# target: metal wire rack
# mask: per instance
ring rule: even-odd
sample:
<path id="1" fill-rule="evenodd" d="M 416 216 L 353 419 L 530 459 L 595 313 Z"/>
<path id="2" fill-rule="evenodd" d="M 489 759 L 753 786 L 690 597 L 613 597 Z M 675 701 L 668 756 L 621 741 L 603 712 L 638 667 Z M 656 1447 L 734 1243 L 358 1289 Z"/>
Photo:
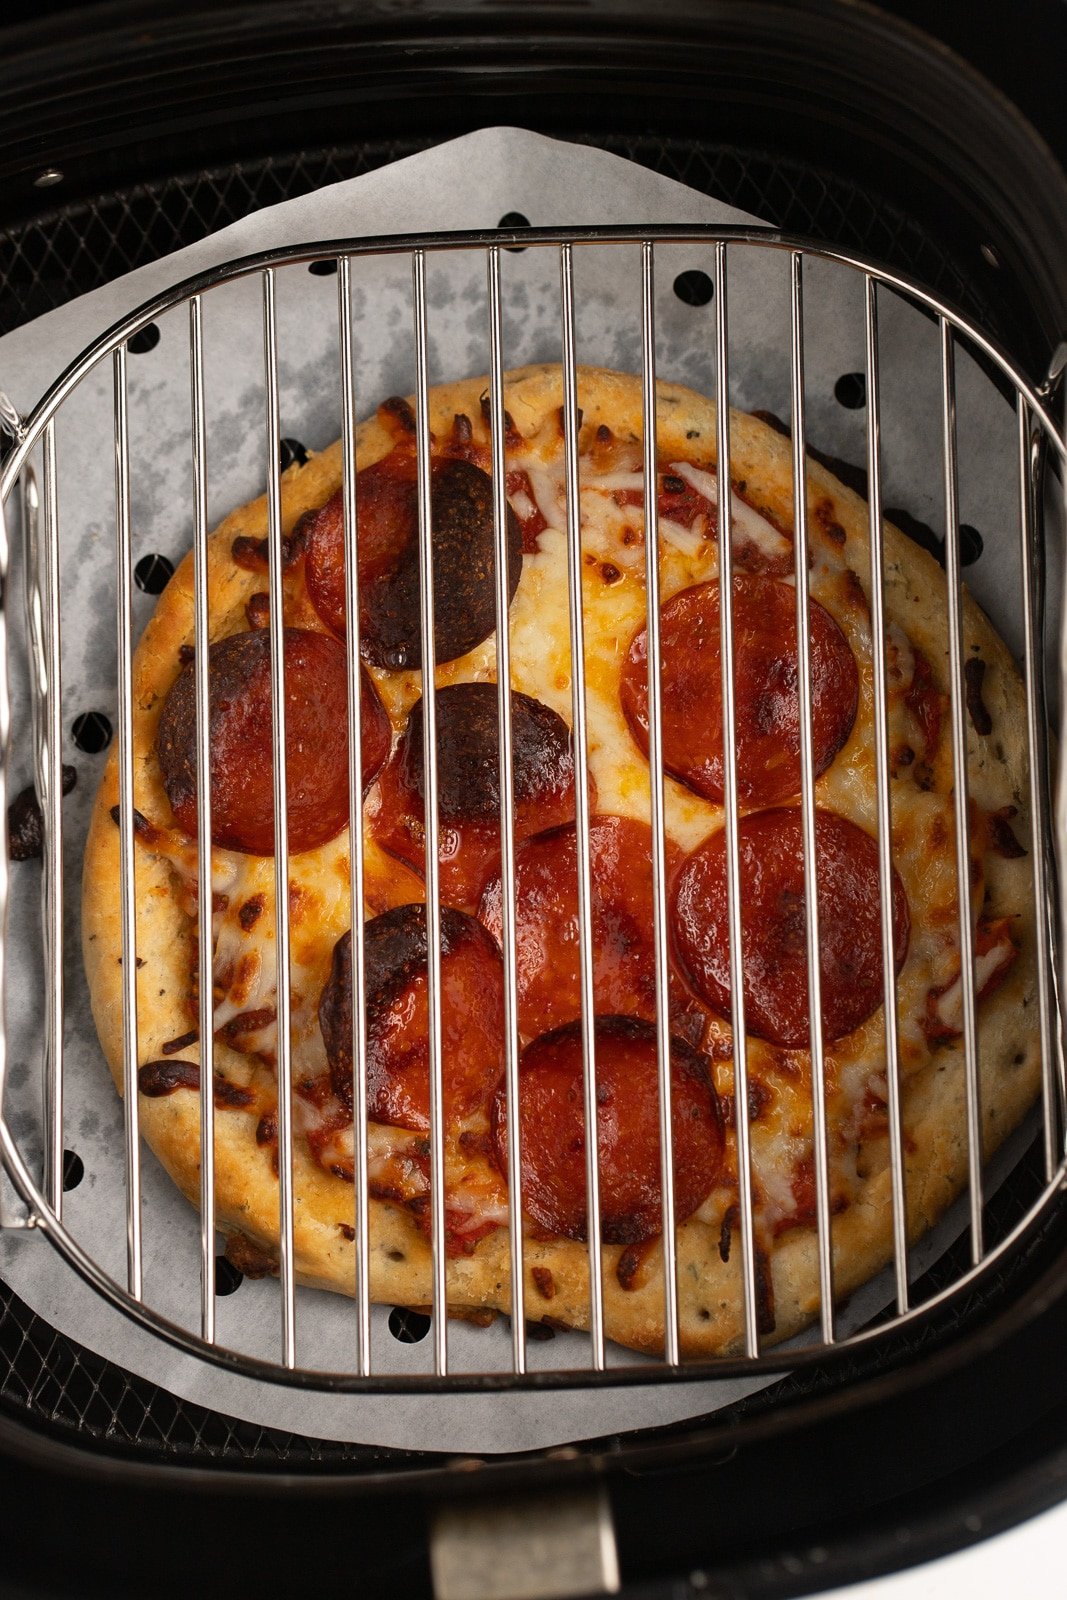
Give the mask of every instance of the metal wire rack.
<path id="1" fill-rule="evenodd" d="M 1042 457 L 1050 450 L 1062 467 L 1067 451 L 1044 399 L 985 333 L 917 283 L 854 255 L 757 229 L 523 230 L 523 232 L 343 241 L 270 252 L 193 279 L 154 299 L 102 336 L 59 379 L 24 423 L 0 480 L 5 507 L 20 480 L 23 486 L 37 735 L 36 790 L 44 813 L 46 1009 L 43 1054 L 46 1136 L 41 1180 L 31 1170 L 7 1121 L 0 1120 L 4 1166 L 28 1212 L 1 1219 L 9 1225 L 36 1226 L 100 1293 L 129 1316 L 191 1353 L 264 1379 L 349 1389 L 377 1382 L 370 1364 L 367 1189 L 355 1182 L 356 1354 L 355 1371 L 331 1374 L 298 1366 L 294 1254 L 289 986 L 278 985 L 280 1361 L 264 1362 L 223 1347 L 215 1340 L 214 1100 L 201 1095 L 201 1316 L 199 1337 L 162 1317 L 145 1302 L 137 1108 L 136 900 L 133 832 L 132 627 L 128 342 L 162 313 L 187 305 L 192 399 L 199 884 L 210 881 L 203 304 L 213 288 L 240 278 L 258 278 L 262 288 L 271 653 L 282 660 L 281 444 L 275 275 L 279 268 L 333 258 L 337 264 L 346 548 L 352 557 L 357 529 L 352 263 L 369 255 L 410 255 L 416 372 L 421 627 L 425 642 L 434 626 L 426 261 L 448 252 L 477 252 L 484 258 L 490 324 L 490 409 L 496 558 L 506 1076 L 509 1105 L 518 1103 L 515 969 L 515 845 L 508 657 L 504 393 L 499 252 L 514 244 L 558 253 L 565 404 L 563 412 L 571 659 L 583 660 L 574 256 L 585 244 L 629 250 L 640 257 L 642 283 L 642 395 L 645 482 L 655 481 L 656 346 L 653 303 L 657 246 L 699 241 L 715 250 L 718 553 L 722 597 L 725 825 L 737 1105 L 748 1104 L 742 997 L 730 492 L 729 264 L 740 250 L 785 252 L 789 276 L 805 920 L 815 1136 L 816 1226 L 820 1283 L 820 1345 L 786 1354 L 761 1351 L 759 1339 L 751 1152 L 747 1116 L 737 1118 L 745 1357 L 715 1363 L 716 1373 L 779 1370 L 879 1336 L 883 1327 L 839 1339 L 835 1324 L 817 900 L 815 889 L 815 767 L 812 747 L 805 428 L 804 264 L 815 257 L 863 274 L 871 553 L 872 656 L 885 1022 L 890 1063 L 898 1061 L 892 911 L 884 557 L 880 466 L 879 293 L 896 292 L 936 319 L 939 336 L 957 877 L 969 875 L 955 356 L 959 341 L 980 353 L 1012 385 L 1016 398 L 1021 581 L 1035 904 L 1043 937 L 1038 940 L 1044 1190 L 1021 1223 L 991 1249 L 985 1248 L 974 948 L 966 895 L 959 895 L 971 1269 L 921 1307 L 913 1303 L 909 1284 L 899 1072 L 887 1071 L 895 1265 L 895 1328 L 926 1315 L 938 1301 L 965 1292 L 1053 1201 L 1061 1169 L 1064 1081 L 1056 1003 L 1055 878 L 1037 576 L 1043 560 L 1040 492 Z M 83 378 L 110 357 L 114 398 L 127 1278 L 125 1288 L 105 1272 L 63 1224 L 63 936 L 60 637 L 55 418 Z M 449 1373 L 441 1057 L 441 899 L 438 879 L 437 741 L 434 692 L 424 695 L 434 1377 L 389 1386 L 566 1384 L 698 1376 L 706 1363 L 682 1363 L 678 1330 L 669 1027 L 665 843 L 656 510 L 644 497 L 659 1101 L 666 1331 L 663 1365 L 608 1370 L 603 1311 L 601 1242 L 589 1229 L 590 1369 L 549 1373 L 527 1371 L 522 1252 L 524 1252 L 517 1117 L 508 1118 L 512 1368 L 510 1377 Z M 576 792 L 584 1111 L 588 1126 L 596 1122 L 589 797 L 579 782 Z M 366 1157 L 363 847 L 352 850 L 354 1114 L 356 1150 Z M 287 882 L 285 699 L 280 673 L 272 677 L 276 882 Z M 361 748 L 358 627 L 347 635 L 351 839 L 361 841 L 358 752 Z M 199 894 L 201 1068 L 212 1081 L 211 895 Z M 585 770 L 588 744 L 586 683 L 572 674 L 572 729 L 577 771 Z M 588 1212 L 599 1216 L 596 1141 L 586 1141 Z M 280 971 L 289 971 L 289 914 L 285 895 L 275 930 Z M 6 749 L 11 718 L 6 670 L 0 673 L 0 744 Z M 354 558 L 346 561 L 347 616 L 358 618 L 358 578 Z M 0 865 L 0 909 L 7 908 L 7 854 Z M 40 492 L 28 460 L 41 448 Z M 0 545 L 0 575 L 7 578 L 7 536 Z M 0 639 L 0 660 L 7 666 L 7 638 Z"/>

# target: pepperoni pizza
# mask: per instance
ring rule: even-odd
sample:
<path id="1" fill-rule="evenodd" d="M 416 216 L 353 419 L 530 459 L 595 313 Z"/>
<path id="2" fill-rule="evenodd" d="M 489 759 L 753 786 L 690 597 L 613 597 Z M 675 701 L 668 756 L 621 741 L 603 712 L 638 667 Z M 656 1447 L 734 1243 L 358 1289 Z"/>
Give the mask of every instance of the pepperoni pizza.
<path id="1" fill-rule="evenodd" d="M 509 560 L 525 1299 L 529 1319 L 579 1328 L 589 1325 L 574 793 L 589 795 L 604 1326 L 610 1339 L 655 1352 L 663 1347 L 660 1161 L 655 1029 L 641 386 L 637 378 L 588 368 L 579 373 L 582 587 L 589 733 L 587 771 L 576 773 L 571 718 L 562 374 L 550 366 L 507 374 Z M 714 406 L 693 392 L 661 382 L 657 394 L 663 748 L 670 922 L 670 1051 L 681 1347 L 688 1356 L 739 1349 L 742 1325 L 724 830 Z M 509 1310 L 494 545 L 486 380 L 431 390 L 446 1237 L 449 1310 L 475 1319 Z M 818 1313 L 789 442 L 751 415 L 731 416 L 736 730 L 745 1017 L 760 1325 L 767 1340 L 789 1337 Z M 391 400 L 357 433 L 371 1297 L 424 1306 L 431 1300 L 421 640 L 414 423 L 409 402 Z M 296 1269 L 301 1282 L 351 1293 L 355 1284 L 350 842 L 341 455 L 337 445 L 286 472 L 282 482 Z M 808 467 L 816 843 L 835 1284 L 846 1297 L 891 1256 L 886 1050 L 873 751 L 868 511 L 860 499 L 812 461 Z M 209 551 L 217 1215 L 232 1256 L 246 1271 L 276 1268 L 279 1201 L 266 502 L 244 506 L 212 534 Z M 893 888 L 908 1230 L 923 1233 L 959 1192 L 967 1173 L 944 578 L 940 567 L 892 526 L 886 526 Z M 195 1203 L 199 1188 L 193 594 L 190 556 L 172 577 L 133 659 L 140 1127 L 172 1177 Z M 1019 1120 L 1038 1090 L 1024 699 L 1016 667 L 989 621 L 965 598 L 971 854 L 983 1124 L 987 1154 Z M 103 778 L 84 863 L 84 946 L 98 1034 L 121 1088 L 121 944 L 116 759 Z"/>

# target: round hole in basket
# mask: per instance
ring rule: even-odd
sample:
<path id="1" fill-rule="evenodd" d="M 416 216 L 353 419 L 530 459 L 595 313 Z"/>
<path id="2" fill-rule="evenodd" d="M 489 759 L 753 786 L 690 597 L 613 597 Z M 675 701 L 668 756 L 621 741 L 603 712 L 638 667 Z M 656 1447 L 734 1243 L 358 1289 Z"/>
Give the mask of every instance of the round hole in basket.
<path id="1" fill-rule="evenodd" d="M 391 1310 L 388 1321 L 389 1330 L 399 1342 L 410 1344 L 421 1342 L 428 1334 L 431 1324 L 431 1318 L 424 1313 L 409 1308 L 397 1306 Z"/>
<path id="2" fill-rule="evenodd" d="M 837 380 L 834 387 L 834 395 L 839 404 L 848 409 L 861 409 L 866 403 L 866 375 L 861 372 L 843 373 Z"/>
<path id="3" fill-rule="evenodd" d="M 681 272 L 674 280 L 673 289 L 675 294 L 683 303 L 695 307 L 704 306 L 712 300 L 714 292 L 714 282 L 708 274 L 698 269 L 692 269 Z"/>
<path id="4" fill-rule="evenodd" d="M 984 543 L 982 535 L 972 524 L 961 524 L 959 529 L 960 541 L 960 562 L 962 566 L 969 566 L 977 562 L 983 553 Z"/>
<path id="5" fill-rule="evenodd" d="M 112 736 L 112 725 L 110 720 L 103 712 L 90 711 L 79 714 L 73 721 L 71 731 L 75 745 L 85 753 L 100 753 L 109 746 Z"/>
<path id="6" fill-rule="evenodd" d="M 506 212 L 499 220 L 497 226 L 502 229 L 513 229 L 527 228 L 531 226 L 529 219 L 524 214 L 517 212 Z M 523 251 L 526 247 L 518 245 L 504 247 L 515 253 Z"/>
<path id="7" fill-rule="evenodd" d="M 63 1153 L 63 1192 L 68 1192 L 78 1187 L 84 1176 L 84 1163 L 74 1150 L 65 1149 Z"/>
<path id="8" fill-rule="evenodd" d="M 215 1291 L 217 1296 L 225 1296 L 234 1293 L 240 1286 L 244 1279 L 244 1275 L 224 1256 L 217 1256 L 215 1262 Z"/>
<path id="9" fill-rule="evenodd" d="M 326 258 L 310 262 L 308 266 L 309 273 L 316 276 L 324 276 L 335 275 L 338 270 L 338 263 L 336 258 Z"/>
<path id="10" fill-rule="evenodd" d="M 280 443 L 280 465 L 283 472 L 294 463 L 305 465 L 309 457 L 307 449 L 300 441 L 288 438 L 283 438 Z"/>
<path id="11" fill-rule="evenodd" d="M 151 553 L 139 559 L 134 569 L 134 579 L 139 589 L 146 593 L 154 595 L 160 594 L 173 574 L 174 568 L 173 563 L 166 557 L 157 553 Z"/>
<path id="12" fill-rule="evenodd" d="M 159 344 L 161 337 L 161 333 L 157 324 L 149 323 L 143 328 L 131 335 L 127 342 L 127 350 L 133 354 L 140 354 L 149 352 Z"/>

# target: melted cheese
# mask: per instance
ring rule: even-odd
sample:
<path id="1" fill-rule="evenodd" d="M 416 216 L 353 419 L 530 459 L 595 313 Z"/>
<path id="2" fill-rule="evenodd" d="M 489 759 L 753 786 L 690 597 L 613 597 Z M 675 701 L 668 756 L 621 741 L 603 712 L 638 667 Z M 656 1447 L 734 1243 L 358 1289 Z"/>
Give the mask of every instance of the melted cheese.
<path id="1" fill-rule="evenodd" d="M 1016 950 L 1006 932 L 1001 939 L 985 952 L 976 955 L 974 963 L 974 993 L 978 997 L 992 984 L 999 974 L 1015 960 Z M 963 1029 L 962 975 L 958 975 L 938 999 L 935 1008 L 937 1020 L 952 1033 L 959 1034 Z"/>
<path id="2" fill-rule="evenodd" d="M 627 727 L 618 699 L 619 674 L 633 636 L 646 623 L 644 509 L 615 497 L 644 489 L 641 470 L 595 473 L 584 460 L 581 467 L 581 567 L 589 765 L 597 784 L 597 810 L 650 821 L 650 772 Z M 510 616 L 512 686 L 554 708 L 570 725 L 572 709 L 568 555 L 562 453 L 558 446 L 511 453 L 508 465 L 526 472 L 533 503 L 523 489 L 510 498 L 524 518 L 537 508 L 546 522 L 535 551 L 526 555 Z M 928 1058 L 921 1025 L 928 993 L 958 973 L 951 810 L 947 791 L 923 793 L 906 777 L 894 787 L 894 858 L 913 908 L 909 957 L 898 982 L 904 1071 Z M 215 1021 L 235 1046 L 273 1060 L 277 1049 L 273 861 L 217 850 L 213 852 Z M 347 830 L 330 843 L 289 860 L 293 1080 L 321 1076 L 327 1065 L 316 1013 L 336 942 L 350 925 L 349 842 Z M 816 785 L 817 801 L 875 834 L 870 627 L 865 598 L 840 546 L 812 535 L 811 593 L 828 607 L 847 635 L 860 668 L 860 705 L 851 739 Z M 796 1203 L 794 1176 L 812 1150 L 810 1077 L 759 1041 L 749 1042 L 750 1074 L 774 1088 L 768 1105 L 751 1128 L 761 1230 L 787 1225 Z M 880 1010 L 827 1056 L 828 1079 L 834 1086 L 828 1110 L 835 1189 L 846 1193 L 856 1184 L 855 1146 L 868 1094 L 884 1095 L 885 1048 Z M 705 516 L 690 528 L 664 518 L 658 527 L 661 600 L 718 575 L 717 542 Z M 450 1211 L 503 1225 L 508 1217 L 500 1175 L 449 1141 L 446 1178 Z M 675 844 L 688 853 L 722 825 L 722 809 L 665 779 L 666 832 Z M 367 915 L 422 896 L 421 883 L 366 839 Z M 779 564 L 792 543 L 739 496 L 732 494 L 733 539 Z M 905 733 L 903 701 L 914 671 L 914 656 L 903 630 L 891 623 L 889 658 L 891 745 Z M 413 1146 L 411 1133 L 371 1125 L 368 1176 L 378 1183 Z M 397 733 L 421 690 L 419 673 L 373 673 Z M 495 649 L 492 637 L 467 656 L 437 669 L 436 684 L 495 679 Z M 187 895 L 195 893 L 195 847 L 172 832 L 158 848 L 170 859 Z M 707 1221 L 720 1218 L 736 1192 L 736 1152 L 731 1134 L 722 1185 L 700 1210 Z M 678 461 L 668 467 L 715 506 L 718 486 L 711 471 Z M 325 1166 L 352 1163 L 352 1126 L 333 1134 L 321 1157 Z M 299 1098 L 296 1126 L 310 1134 L 337 1111 L 336 1101 L 319 1108 Z M 959 1011 L 958 978 L 938 1003 L 948 1026 Z M 715 1073 L 720 1094 L 732 1094 L 732 1065 L 717 1054 Z M 996 947 L 982 958 L 979 988 L 1005 954 Z M 406 1198 L 425 1193 L 409 1160 Z M 272 1014 L 242 1034 L 238 1019 L 255 1012 Z M 713 1021 L 710 1030 L 728 1043 L 729 1028 Z"/>
<path id="3" fill-rule="evenodd" d="M 792 542 L 731 489 L 731 547 L 751 542 L 770 564 L 792 556 Z M 713 505 L 718 506 L 718 484 L 715 474 L 689 463 L 671 463 L 670 471 L 685 481 Z"/>

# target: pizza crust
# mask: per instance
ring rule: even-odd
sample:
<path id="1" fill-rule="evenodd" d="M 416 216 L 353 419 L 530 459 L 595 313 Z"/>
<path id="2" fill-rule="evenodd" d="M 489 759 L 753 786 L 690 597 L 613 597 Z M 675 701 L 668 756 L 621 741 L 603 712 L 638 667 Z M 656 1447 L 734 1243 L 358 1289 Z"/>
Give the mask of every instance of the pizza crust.
<path id="1" fill-rule="evenodd" d="M 1021 1119 L 1040 1089 L 1040 1046 L 1036 1018 L 1034 929 L 1029 861 L 989 857 L 985 865 L 992 904 L 1020 908 L 1020 954 L 1003 985 L 982 1002 L 979 1026 L 984 1139 L 987 1156 Z M 962 1044 L 945 1044 L 905 1085 L 908 1237 L 920 1238 L 958 1194 L 968 1178 Z M 187 977 L 194 959 L 195 927 L 173 893 L 172 870 L 164 857 L 136 848 L 139 1063 L 160 1057 L 163 1044 L 189 1029 Z M 96 1025 L 116 1085 L 122 1093 L 122 991 L 118 832 L 109 813 L 118 800 L 117 751 L 113 748 L 94 808 L 84 862 L 83 945 Z M 1023 686 L 1007 649 L 972 598 L 964 594 L 965 645 L 988 664 L 984 692 L 996 736 L 981 740 L 968 724 L 971 797 L 987 811 L 1013 803 L 1023 839 L 1028 830 L 1026 724 Z M 133 665 L 135 805 L 153 820 L 170 818 L 153 747 L 162 703 L 179 669 L 178 648 L 193 639 L 192 553 L 169 582 L 136 652 Z M 739 1352 L 743 1338 L 738 1237 L 723 1261 L 721 1223 L 696 1216 L 678 1228 L 679 1334 L 683 1356 L 709 1356 Z M 352 1294 L 355 1289 L 352 1186 L 322 1170 L 299 1138 L 293 1150 L 295 1270 L 299 1282 Z M 220 1106 L 215 1115 L 217 1226 L 275 1255 L 278 1235 L 278 1188 L 270 1149 L 256 1144 L 256 1117 Z M 940 686 L 946 686 L 945 575 L 927 553 L 886 524 L 886 611 L 926 653 Z M 884 1138 L 864 1151 L 870 1171 L 857 1200 L 833 1222 L 834 1286 L 840 1301 L 892 1259 L 890 1180 Z M 370 1200 L 370 1290 L 373 1301 L 422 1306 L 431 1300 L 430 1246 L 409 1215 L 391 1204 Z M 588 1327 L 588 1258 L 584 1245 L 527 1238 L 525 1246 L 526 1314 L 580 1328 Z M 661 1244 L 646 1247 L 632 1288 L 622 1289 L 616 1274 L 621 1248 L 603 1246 L 606 1337 L 652 1354 L 663 1348 L 663 1269 Z M 793 505 L 791 445 L 755 417 L 731 414 L 731 470 L 755 508 L 787 522 Z M 234 537 L 267 535 L 265 496 L 230 515 L 209 538 L 209 615 L 212 640 L 245 627 L 244 605 L 265 580 L 233 565 Z M 774 1243 L 767 1266 L 774 1325 L 765 1343 L 786 1339 L 807 1325 L 818 1312 L 817 1240 L 811 1227 L 793 1227 Z M 196 1205 L 199 1193 L 199 1101 L 195 1093 L 180 1090 L 164 1098 L 137 1097 L 140 1130 L 182 1192 Z M 845 532 L 848 562 L 869 594 L 867 505 L 814 461 L 808 461 L 809 518 L 814 546 L 829 521 Z M 472 1255 L 448 1261 L 449 1309 L 510 1309 L 508 1234 L 502 1227 L 479 1242 Z M 660 456 L 715 461 L 714 406 L 687 389 L 660 382 L 657 395 Z M 582 368 L 579 397 L 586 426 L 604 421 L 618 435 L 642 435 L 641 384 L 635 377 Z M 505 377 L 505 404 L 521 434 L 535 435 L 563 404 L 560 368 L 526 368 Z M 341 450 L 339 443 L 283 474 L 282 529 L 288 533 L 304 511 L 321 506 L 341 484 Z M 477 418 L 487 379 L 474 379 L 430 390 L 430 425 L 437 436 L 447 435 L 456 411 Z M 215 1068 L 238 1085 L 274 1083 L 268 1068 L 218 1042 Z M 389 453 L 394 438 L 375 417 L 359 427 L 355 448 L 360 469 Z M 864 1049 L 883 1050 L 880 1012 L 865 1025 Z M 181 1056 L 198 1059 L 195 1044 Z"/>

